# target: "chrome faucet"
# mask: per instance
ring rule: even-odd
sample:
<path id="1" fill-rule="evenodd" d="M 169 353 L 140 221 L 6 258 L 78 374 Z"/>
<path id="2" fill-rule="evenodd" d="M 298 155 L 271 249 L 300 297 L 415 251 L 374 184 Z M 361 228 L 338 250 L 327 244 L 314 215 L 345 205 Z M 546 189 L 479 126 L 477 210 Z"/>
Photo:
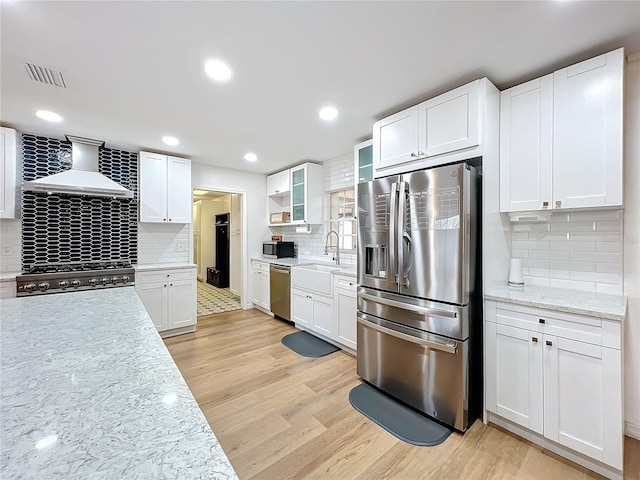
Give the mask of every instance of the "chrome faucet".
<path id="1" fill-rule="evenodd" d="M 335 234 L 336 238 L 336 247 L 335 245 L 336 250 L 335 257 L 334 255 L 333 260 L 335 260 L 337 265 L 340 265 L 340 257 L 339 240 L 339 236 L 337 232 L 332 230 L 327 234 L 325 243 L 324 254 L 328 255 L 329 242 L 329 238 L 332 233 Z"/>

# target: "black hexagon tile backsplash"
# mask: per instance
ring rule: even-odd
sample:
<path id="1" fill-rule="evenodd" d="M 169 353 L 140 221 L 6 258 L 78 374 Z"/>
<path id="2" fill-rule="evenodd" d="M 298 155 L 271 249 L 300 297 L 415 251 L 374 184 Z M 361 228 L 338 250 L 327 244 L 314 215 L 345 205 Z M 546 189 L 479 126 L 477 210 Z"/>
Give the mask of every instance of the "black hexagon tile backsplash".
<path id="1" fill-rule="evenodd" d="M 99 148 L 99 172 L 135 193 L 133 199 L 122 199 L 27 192 L 22 192 L 22 266 L 25 271 L 35 263 L 76 262 L 91 262 L 113 260 L 125 260 L 135 264 L 137 260 L 137 171 L 137 153 L 119 150 Z M 23 181 L 32 180 L 71 169 L 71 142 L 23 133 L 22 139 L 23 161 Z"/>

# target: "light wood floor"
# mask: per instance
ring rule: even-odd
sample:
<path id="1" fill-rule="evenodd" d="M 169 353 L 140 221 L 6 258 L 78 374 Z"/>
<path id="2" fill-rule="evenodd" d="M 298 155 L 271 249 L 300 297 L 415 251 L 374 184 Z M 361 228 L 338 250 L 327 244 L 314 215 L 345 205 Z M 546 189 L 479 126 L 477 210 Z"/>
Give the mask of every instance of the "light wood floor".
<path id="1" fill-rule="evenodd" d="M 280 338 L 296 329 L 255 310 L 228 312 L 200 318 L 197 333 L 168 338 L 165 342 L 240 479 L 284 479 L 288 478 L 355 479 L 488 479 L 512 478 L 525 479 L 579 479 L 600 477 L 550 454 L 497 428 L 477 422 L 463 435 L 453 433 L 442 445 L 434 447 L 417 447 L 402 442 L 355 411 L 348 402 L 348 391 L 360 383 L 353 357 L 341 351 L 322 358 L 311 359 L 298 356 L 280 343 Z M 627 438 L 625 478 L 640 479 L 640 442 Z"/>

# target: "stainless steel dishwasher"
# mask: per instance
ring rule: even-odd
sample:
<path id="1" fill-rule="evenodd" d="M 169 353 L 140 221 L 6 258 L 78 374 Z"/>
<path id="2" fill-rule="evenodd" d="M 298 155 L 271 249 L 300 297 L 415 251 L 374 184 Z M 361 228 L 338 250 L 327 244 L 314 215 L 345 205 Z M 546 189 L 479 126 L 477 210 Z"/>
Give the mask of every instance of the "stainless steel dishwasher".
<path id="1" fill-rule="evenodd" d="M 270 298 L 271 312 L 276 316 L 285 320 L 290 321 L 290 287 L 291 267 L 277 264 L 271 264 L 270 269 Z"/>

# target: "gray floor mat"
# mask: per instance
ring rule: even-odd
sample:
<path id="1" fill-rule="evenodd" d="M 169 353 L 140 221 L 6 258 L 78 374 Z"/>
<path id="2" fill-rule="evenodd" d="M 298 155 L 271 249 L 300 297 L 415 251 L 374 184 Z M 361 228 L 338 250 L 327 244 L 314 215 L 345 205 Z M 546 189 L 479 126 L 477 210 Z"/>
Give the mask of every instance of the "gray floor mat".
<path id="1" fill-rule="evenodd" d="M 369 385 L 363 382 L 349 392 L 349 400 L 352 406 L 359 412 L 398 438 L 408 443 L 419 446 L 435 446 L 445 441 L 450 434 L 451 430 L 393 399 Z"/>
<path id="2" fill-rule="evenodd" d="M 307 357 L 321 357 L 339 350 L 340 349 L 327 342 L 304 331 L 300 331 L 287 335 L 281 339 L 281 343 L 300 355 Z"/>

